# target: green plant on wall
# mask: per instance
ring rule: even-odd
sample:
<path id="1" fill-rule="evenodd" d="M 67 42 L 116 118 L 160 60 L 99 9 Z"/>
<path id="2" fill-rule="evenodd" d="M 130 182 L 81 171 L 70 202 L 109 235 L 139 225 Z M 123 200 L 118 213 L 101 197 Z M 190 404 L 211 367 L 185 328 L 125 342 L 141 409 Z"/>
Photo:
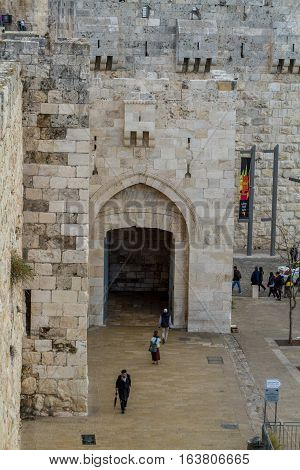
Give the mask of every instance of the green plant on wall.
<path id="1" fill-rule="evenodd" d="M 15 250 L 11 254 L 11 285 L 15 285 L 19 282 L 31 280 L 34 276 L 33 270 L 32 269 Z"/>

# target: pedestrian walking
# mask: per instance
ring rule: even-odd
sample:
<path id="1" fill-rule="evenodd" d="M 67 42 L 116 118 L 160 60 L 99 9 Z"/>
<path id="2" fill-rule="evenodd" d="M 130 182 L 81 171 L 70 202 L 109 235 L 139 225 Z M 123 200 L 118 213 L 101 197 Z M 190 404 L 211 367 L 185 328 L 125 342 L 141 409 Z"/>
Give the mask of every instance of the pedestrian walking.
<path id="1" fill-rule="evenodd" d="M 149 351 L 151 352 L 152 358 L 152 364 L 154 364 L 158 365 L 158 361 L 160 360 L 160 349 L 159 351 L 161 341 L 157 330 L 155 330 L 153 334 L 153 336 L 150 341 Z"/>
<path id="2" fill-rule="evenodd" d="M 259 267 L 259 293 L 260 291 L 261 286 L 264 290 L 265 292 L 266 288 L 263 283 L 264 274 L 263 267 Z"/>
<path id="3" fill-rule="evenodd" d="M 164 344 L 167 342 L 169 331 L 172 325 L 173 327 L 171 316 L 167 308 L 165 308 L 162 313 L 160 317 L 158 326 L 162 328 L 162 343 Z"/>
<path id="4" fill-rule="evenodd" d="M 290 298 L 292 295 L 292 289 L 293 283 L 291 274 L 290 276 L 289 274 L 285 282 L 284 287 L 284 295 L 285 299 L 286 297 Z"/>
<path id="5" fill-rule="evenodd" d="M 18 21 L 18 30 L 21 31 L 25 31 L 27 30 L 25 21 L 26 20 L 22 19 Z"/>
<path id="6" fill-rule="evenodd" d="M 124 415 L 127 404 L 128 399 L 130 394 L 131 384 L 131 378 L 126 369 L 123 369 L 117 379 L 116 384 L 116 396 L 119 395 L 121 409 L 122 415 L 123 413 Z"/>
<path id="7" fill-rule="evenodd" d="M 276 296 L 278 301 L 281 301 L 282 293 L 282 287 L 284 284 L 284 278 L 281 274 L 280 272 L 276 272 L 274 283 L 275 283 L 275 288 Z"/>
<path id="8" fill-rule="evenodd" d="M 297 262 L 298 258 L 298 250 L 297 246 L 294 245 L 290 250 L 291 261 L 294 263 L 295 262 Z"/>
<path id="9" fill-rule="evenodd" d="M 239 294 L 241 294 L 241 288 L 240 281 L 242 277 L 240 272 L 237 267 L 238 266 L 234 266 L 232 282 L 232 292 L 237 284 Z"/>
<path id="10" fill-rule="evenodd" d="M 256 285 L 259 286 L 259 280 L 260 276 L 259 272 L 258 267 L 255 267 L 255 268 L 251 276 L 251 283 L 252 285 Z"/>
<path id="11" fill-rule="evenodd" d="M 267 286 L 269 287 L 269 292 L 268 296 L 270 297 L 272 294 L 274 298 L 275 296 L 276 298 L 275 281 L 275 277 L 273 272 L 270 272 L 270 273 Z"/>

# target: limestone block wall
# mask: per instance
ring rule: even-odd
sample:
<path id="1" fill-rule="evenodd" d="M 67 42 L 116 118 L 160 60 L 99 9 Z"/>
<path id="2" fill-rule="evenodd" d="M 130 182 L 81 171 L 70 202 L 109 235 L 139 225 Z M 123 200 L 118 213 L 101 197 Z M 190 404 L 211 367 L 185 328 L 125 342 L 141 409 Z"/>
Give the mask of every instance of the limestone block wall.
<path id="1" fill-rule="evenodd" d="M 85 36 L 89 38 L 91 46 L 91 68 L 96 71 L 103 70 L 116 70 L 119 59 L 119 32 L 118 17 L 113 17 L 105 18 L 105 17 L 95 21 L 94 26 Z"/>
<path id="2" fill-rule="evenodd" d="M 13 24 L 9 28 L 9 29 L 17 30 L 17 20 L 24 19 L 27 25 L 28 30 L 34 31 L 40 34 L 45 34 L 48 29 L 48 0 L 1 0 L 0 7 L 0 14 L 4 14 L 8 13 L 13 15 Z"/>
<path id="3" fill-rule="evenodd" d="M 214 70 L 221 69 L 233 74 L 238 79 L 237 130 L 236 149 L 247 149 L 256 143 L 258 151 L 257 157 L 254 247 L 266 249 L 270 241 L 270 224 L 261 222 L 261 218 L 269 215 L 271 204 L 270 198 L 272 181 L 270 156 L 263 155 L 259 150 L 280 144 L 279 189 L 279 215 L 295 225 L 299 219 L 298 203 L 296 199 L 297 183 L 286 183 L 289 176 L 299 176 L 299 144 L 297 135 L 299 99 L 299 29 L 300 13 L 298 3 L 292 0 L 250 0 L 228 0 L 224 2 L 209 0 L 192 3 L 186 0 L 180 0 L 171 3 L 154 0 L 148 2 L 150 9 L 149 18 L 142 18 L 143 2 L 120 2 L 117 9 L 114 1 L 87 1 L 76 4 L 75 19 L 75 34 L 90 39 L 95 46 L 100 41 L 105 47 L 105 38 L 110 39 L 101 26 L 105 18 L 113 18 L 118 24 L 119 43 L 118 54 L 118 64 L 115 72 L 103 71 L 93 72 L 94 79 L 123 77 L 157 78 L 181 81 L 208 78 Z M 246 225 L 238 223 L 239 182 L 236 177 L 235 251 L 244 250 L 246 242 Z M 238 176 L 240 156 L 237 151 L 235 165 Z M 189 58 L 189 64 L 183 62 Z M 205 58 L 212 60 L 209 64 Z M 198 14 L 191 13 L 196 9 Z"/>
<path id="4" fill-rule="evenodd" d="M 123 229 L 110 232 L 109 243 L 109 282 L 111 291 L 115 291 L 124 292 L 128 291 L 143 292 L 168 292 L 169 287 L 170 253 L 172 246 L 172 240 L 171 233 L 154 229 L 133 228 L 135 229 Z"/>
<path id="5" fill-rule="evenodd" d="M 75 19 L 75 0 L 48 0 L 48 23 L 50 35 L 53 40 L 60 38 L 70 38 L 74 37 Z"/>
<path id="6" fill-rule="evenodd" d="M 155 102 L 149 94 L 145 93 L 133 92 L 129 98 L 124 101 L 125 110 L 124 135 L 124 145 L 127 146 L 134 145 L 138 147 L 154 147 L 155 143 Z"/>
<path id="7" fill-rule="evenodd" d="M 0 55 L 7 59 L 19 59 L 22 64 L 22 76 L 24 87 L 23 102 L 24 150 L 24 256 L 32 266 L 36 274 L 35 279 L 26 288 L 31 291 L 31 333 L 24 341 L 24 360 L 22 390 L 22 411 L 27 414 L 71 413 L 87 413 L 87 364 L 86 349 L 88 294 L 87 275 L 88 246 L 89 148 L 90 144 L 87 78 L 89 71 L 89 46 L 81 40 L 59 41 L 50 45 L 45 39 L 20 35 L 9 41 L 5 35 L 0 45 Z"/>
<path id="8" fill-rule="evenodd" d="M 231 294 L 229 282 L 232 268 L 233 222 L 232 204 L 234 189 L 235 107 L 236 94 L 232 78 L 220 73 L 210 80 L 193 80 L 186 82 L 164 79 L 150 80 L 123 78 L 114 79 L 102 77 L 101 81 L 91 81 L 91 136 L 93 141 L 98 143 L 93 153 L 95 169 L 91 178 L 91 196 L 94 213 L 91 217 L 97 216 L 98 198 L 103 193 L 103 197 L 111 194 L 112 188 L 117 192 L 125 189 L 133 177 L 145 177 L 145 185 L 153 185 L 183 211 L 189 233 L 189 260 L 188 275 L 184 282 L 189 285 L 188 304 L 188 328 L 192 331 L 229 331 Z M 123 99 L 131 90 L 151 94 L 156 103 L 155 114 L 155 148 L 131 146 L 125 147 L 123 143 L 124 121 Z M 190 178 L 185 176 L 190 163 Z M 90 265 L 97 264 L 91 256 Z"/>
<path id="9" fill-rule="evenodd" d="M 177 20 L 176 39 L 176 72 L 202 72 L 210 71 L 210 67 L 215 64 L 218 51 L 218 44 L 217 25 L 215 20 L 208 21 L 202 20 Z"/>
<path id="10" fill-rule="evenodd" d="M 268 249 L 270 245 L 270 223 L 261 223 L 261 218 L 270 216 L 271 212 L 272 190 L 272 176 L 273 156 L 269 154 L 262 154 L 261 149 L 273 149 L 277 143 L 280 147 L 278 194 L 278 214 L 280 224 L 293 225 L 299 225 L 300 213 L 299 202 L 296 195 L 299 191 L 297 183 L 289 182 L 288 178 L 292 176 L 300 178 L 300 145 L 298 132 L 299 124 L 300 89 L 300 77 L 286 74 L 272 75 L 262 72 L 250 75 L 242 75 L 238 82 L 240 100 L 238 105 L 237 116 L 237 148 L 250 148 L 254 143 L 257 147 L 255 190 L 254 231 L 254 249 Z M 246 224 L 236 223 L 235 234 L 235 243 L 236 251 L 243 249 L 246 244 Z M 236 159 L 236 185 L 240 166 L 240 156 L 237 152 Z M 238 192 L 236 198 L 236 209 L 238 206 Z"/>
<path id="11" fill-rule="evenodd" d="M 19 285 L 12 286 L 10 281 L 11 263 L 11 254 L 14 249 L 20 254 L 22 250 L 22 199 L 23 195 L 22 182 L 22 169 L 23 165 L 22 142 L 22 87 L 20 79 L 20 67 L 14 63 L 5 63 L 1 61 L 0 66 L 0 200 L 0 225 L 1 229 L 0 244 L 0 378 L 0 449 L 15 449 L 19 447 L 19 432 L 20 418 L 19 405 L 21 386 L 22 348 L 23 323 L 22 314 L 23 309 L 22 300 L 22 291 Z"/>

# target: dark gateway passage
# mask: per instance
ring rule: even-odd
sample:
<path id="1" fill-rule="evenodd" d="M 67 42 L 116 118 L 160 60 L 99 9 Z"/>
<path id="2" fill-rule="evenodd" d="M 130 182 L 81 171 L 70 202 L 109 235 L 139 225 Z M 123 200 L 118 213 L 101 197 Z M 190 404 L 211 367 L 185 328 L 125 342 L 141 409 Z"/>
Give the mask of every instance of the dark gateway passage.
<path id="1" fill-rule="evenodd" d="M 106 242 L 105 266 L 106 316 L 107 324 L 138 325 L 153 325 L 158 320 L 161 309 L 165 307 L 170 307 L 173 290 L 172 256 L 173 248 L 172 234 L 164 230 L 132 227 L 134 228 L 119 229 L 108 232 Z"/>

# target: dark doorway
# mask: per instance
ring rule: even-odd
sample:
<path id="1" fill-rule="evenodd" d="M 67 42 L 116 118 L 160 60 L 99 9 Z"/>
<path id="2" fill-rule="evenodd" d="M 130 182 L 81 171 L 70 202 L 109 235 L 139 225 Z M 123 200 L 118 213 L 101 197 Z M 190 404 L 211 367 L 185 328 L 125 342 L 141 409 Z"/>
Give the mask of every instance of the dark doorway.
<path id="1" fill-rule="evenodd" d="M 164 230 L 132 227 L 131 228 L 111 230 L 107 235 L 105 243 L 105 252 L 104 269 L 105 275 L 104 298 L 106 305 L 105 310 L 106 322 L 111 325 L 155 325 L 163 308 L 172 306 L 173 288 L 173 240 L 172 233 Z"/>

